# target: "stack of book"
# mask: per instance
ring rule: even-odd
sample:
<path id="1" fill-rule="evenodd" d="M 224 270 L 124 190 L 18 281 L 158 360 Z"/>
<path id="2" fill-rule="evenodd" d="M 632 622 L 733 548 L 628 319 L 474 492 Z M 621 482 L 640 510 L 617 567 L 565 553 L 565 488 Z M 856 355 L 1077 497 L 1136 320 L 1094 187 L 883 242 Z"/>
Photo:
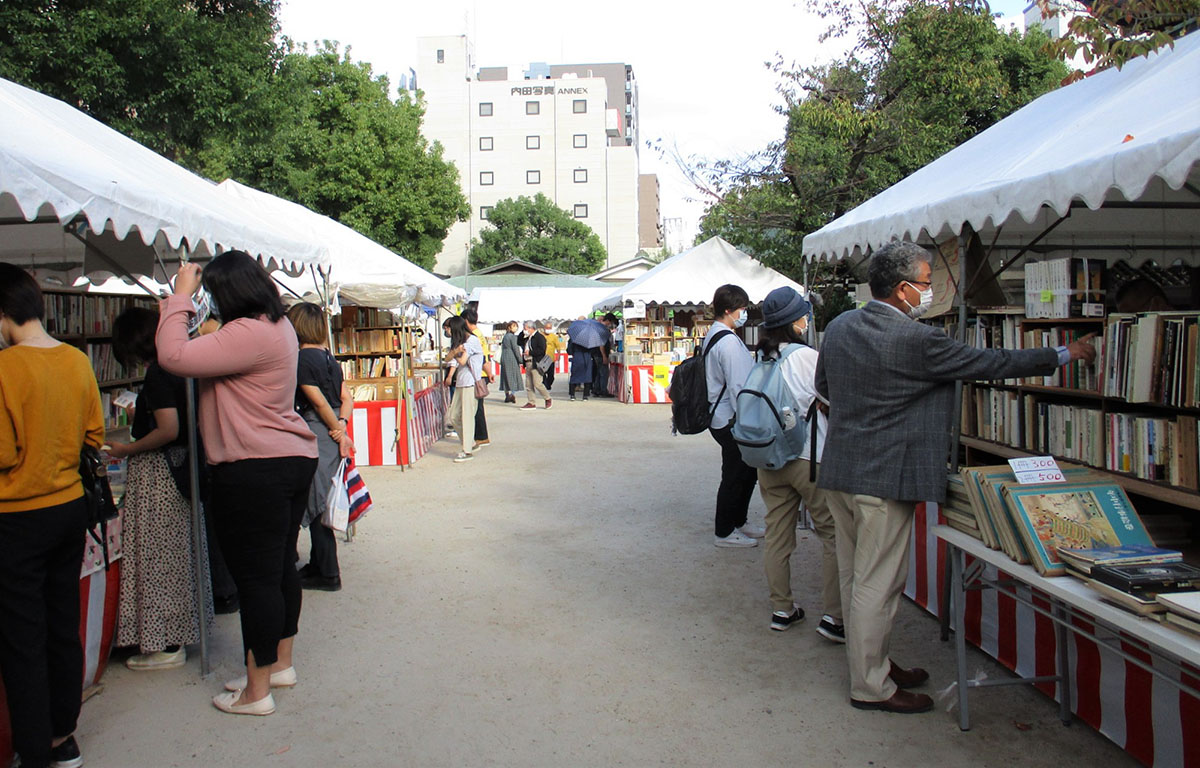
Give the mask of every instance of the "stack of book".
<path id="1" fill-rule="evenodd" d="M 1098 566 L 1125 565 L 1148 565 L 1178 562 L 1182 562 L 1182 553 L 1177 550 L 1145 545 L 1126 545 L 1083 549 L 1062 547 L 1058 549 L 1058 555 L 1066 567 L 1068 573 L 1085 579 L 1091 577 L 1093 567 Z"/>
<path id="2" fill-rule="evenodd" d="M 1105 262 L 1101 259 L 1089 259 L 1075 257 L 1027 263 L 1025 267 L 1025 315 L 1030 318 L 1059 318 L 1093 316 L 1103 312 L 1105 277 Z"/>
<path id="3" fill-rule="evenodd" d="M 1193 590 L 1184 592 L 1160 593 L 1155 600 L 1165 608 L 1166 612 L 1163 617 L 1166 624 L 1195 634 L 1200 635 L 1200 591 Z"/>
<path id="4" fill-rule="evenodd" d="M 1088 583 L 1104 600 L 1142 615 L 1165 612 L 1167 608 L 1157 598 L 1170 593 L 1195 591 L 1200 585 L 1200 569 L 1183 562 L 1163 562 L 1165 563 L 1096 565 L 1092 567 Z"/>
<path id="5" fill-rule="evenodd" d="M 947 482 L 947 496 L 946 501 L 940 508 L 947 525 L 982 541 L 983 537 L 979 527 L 979 522 L 974 512 L 971 501 L 967 493 L 962 475 L 949 475 Z"/>

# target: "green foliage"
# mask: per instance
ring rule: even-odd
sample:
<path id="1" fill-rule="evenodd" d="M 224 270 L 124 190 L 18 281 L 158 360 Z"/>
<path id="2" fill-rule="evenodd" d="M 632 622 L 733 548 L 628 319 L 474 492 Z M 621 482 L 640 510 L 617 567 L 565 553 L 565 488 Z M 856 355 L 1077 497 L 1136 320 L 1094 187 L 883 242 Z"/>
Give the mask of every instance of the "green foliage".
<path id="1" fill-rule="evenodd" d="M 1091 73 L 1114 65 L 1118 70 L 1128 61 L 1167 46 L 1173 47 L 1173 38 L 1195 29 L 1200 11 L 1200 0 L 1091 0 L 1086 11 L 1068 20 L 1067 25 L 1068 34 L 1050 43 L 1049 50 L 1058 57 L 1069 59 L 1080 53 L 1086 63 L 1095 65 Z M 1036 0 L 1045 18 L 1062 16 L 1073 9 L 1057 0 Z M 1065 80 L 1073 81 L 1086 76 L 1083 72 L 1075 71 Z"/>
<path id="2" fill-rule="evenodd" d="M 852 37 L 853 43 L 847 56 L 826 65 L 792 70 L 781 58 L 775 62 L 787 123 L 784 139 L 756 155 L 742 160 L 691 164 L 691 177 L 716 200 L 701 222 L 700 240 L 717 234 L 796 280 L 801 278 L 801 243 L 804 237 L 1056 86 L 1068 70 L 1046 52 L 1046 35 L 1036 30 L 1024 35 L 998 30 L 985 4 L 929 0 L 890 0 L 864 5 L 813 1 L 809 4 L 834 23 L 826 37 Z"/>
<path id="3" fill-rule="evenodd" d="M 570 213 L 559 208 L 547 197 L 539 193 L 532 199 L 525 196 L 497 201 L 487 220 L 491 227 L 482 231 L 480 238 L 473 241 L 469 259 L 472 270 L 514 259 L 519 259 L 572 274 L 590 274 L 602 268 L 606 260 L 606 251 L 597 234 L 585 224 L 573 218 Z"/>
<path id="4" fill-rule="evenodd" d="M 335 44 L 326 42 L 314 53 L 289 48 L 273 78 L 272 93 L 276 123 L 266 136 L 245 136 L 232 142 L 215 141 L 206 146 L 202 159 L 204 170 L 214 178 L 228 176 L 260 189 L 303 204 L 353 228 L 424 268 L 430 269 L 451 224 L 468 216 L 469 208 L 459 186 L 457 170 L 443 158 L 441 144 L 429 144 L 419 131 L 424 108 L 402 91 L 397 101 L 391 101 L 387 77 L 373 75 L 369 64 L 352 61 L 348 50 L 341 54 Z"/>
<path id="5" fill-rule="evenodd" d="M 71 103 L 110 126 L 170 158 L 189 164 L 203 144 L 214 135 L 258 131 L 269 116 L 261 109 L 270 74 L 278 59 L 276 0 L 205 0 L 197 3 L 178 0 L 3 0 L 0 4 L 0 76 Z"/>

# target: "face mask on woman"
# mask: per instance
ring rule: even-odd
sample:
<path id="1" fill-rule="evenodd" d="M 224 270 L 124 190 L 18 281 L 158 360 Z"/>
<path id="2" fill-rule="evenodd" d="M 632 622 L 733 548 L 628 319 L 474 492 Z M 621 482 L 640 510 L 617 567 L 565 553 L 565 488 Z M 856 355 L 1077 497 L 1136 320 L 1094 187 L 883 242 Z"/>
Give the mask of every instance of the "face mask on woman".
<path id="1" fill-rule="evenodd" d="M 746 324 L 748 316 L 748 312 L 746 309 L 742 309 L 740 315 L 735 319 L 734 324 L 735 327 L 740 328 Z"/>

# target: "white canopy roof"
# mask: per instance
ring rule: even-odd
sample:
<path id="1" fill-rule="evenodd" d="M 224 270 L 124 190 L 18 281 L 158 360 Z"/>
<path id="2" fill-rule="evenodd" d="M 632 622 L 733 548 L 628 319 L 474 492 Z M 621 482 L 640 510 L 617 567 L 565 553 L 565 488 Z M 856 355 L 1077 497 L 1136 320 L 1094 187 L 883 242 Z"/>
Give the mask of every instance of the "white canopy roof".
<path id="1" fill-rule="evenodd" d="M 789 286 L 803 293 L 807 292 L 802 286 L 754 259 L 719 237 L 713 237 L 688 251 L 667 259 L 639 277 L 615 289 L 594 304 L 595 310 L 605 310 L 619 307 L 627 300 L 639 300 L 647 303 L 700 305 L 711 302 L 715 289 L 724 284 L 731 283 L 742 286 L 753 303 L 761 302 L 770 291 L 781 286 Z"/>
<path id="2" fill-rule="evenodd" d="M 271 267 L 327 262 L 321 243 L 295 236 L 273 222 L 257 217 L 206 181 L 63 102 L 0 79 L 0 224 L 5 225 L 0 243 L 0 258 L 23 266 L 69 272 L 101 274 L 125 270 L 137 274 L 153 274 L 156 257 L 177 259 L 180 246 L 199 256 L 237 248 L 255 255 Z M 88 248 L 63 227 L 88 240 Z"/>
<path id="3" fill-rule="evenodd" d="M 330 283 L 340 297 L 359 305 L 391 309 L 415 302 L 430 306 L 438 306 L 464 297 L 464 292 L 349 227 L 304 206 L 252 188 L 230 179 L 219 184 L 218 189 L 258 215 L 284 225 L 290 231 L 314 243 L 318 243 L 331 255 L 327 269 Z M 281 282 L 302 296 L 313 291 L 312 277 L 280 278 Z"/>
<path id="4" fill-rule="evenodd" d="M 957 235 L 967 222 L 989 243 L 1002 224 L 998 245 L 1012 249 L 1026 244 L 1062 216 L 1070 214 L 1043 243 L 1045 250 L 1124 246 L 1139 251 L 1165 245 L 1186 249 L 1200 228 L 1197 194 L 1178 191 L 1190 180 L 1194 190 L 1200 181 L 1200 32 L 1175 41 L 1175 47 L 1126 64 L 1121 70 L 1110 69 L 1045 95 L 809 236 L 802 242 L 805 256 L 834 259 L 876 248 L 895 238 L 914 239 Z"/>
<path id="5" fill-rule="evenodd" d="M 559 320 L 574 319 L 591 313 L 595 303 L 613 290 L 611 286 L 596 287 L 479 287 L 472 291 L 470 300 L 477 302 L 480 322 L 491 323 L 513 320 L 517 321 L 554 319 Z"/>

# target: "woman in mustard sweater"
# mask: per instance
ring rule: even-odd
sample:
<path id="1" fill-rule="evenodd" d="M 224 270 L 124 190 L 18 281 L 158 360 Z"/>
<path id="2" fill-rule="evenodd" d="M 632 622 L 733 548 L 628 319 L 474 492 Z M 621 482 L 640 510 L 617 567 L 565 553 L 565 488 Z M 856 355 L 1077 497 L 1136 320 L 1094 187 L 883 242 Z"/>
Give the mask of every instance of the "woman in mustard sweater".
<path id="1" fill-rule="evenodd" d="M 78 463 L 84 442 L 99 449 L 105 435 L 97 382 L 86 354 L 49 336 L 43 328 L 44 306 L 40 289 L 29 274 L 12 264 L 0 263 L 0 672 L 4 680 L 13 733 L 13 745 L 25 768 L 83 764 L 73 734 L 80 711 L 84 656 L 79 635 L 80 611 L 79 578 L 88 521 Z"/>

